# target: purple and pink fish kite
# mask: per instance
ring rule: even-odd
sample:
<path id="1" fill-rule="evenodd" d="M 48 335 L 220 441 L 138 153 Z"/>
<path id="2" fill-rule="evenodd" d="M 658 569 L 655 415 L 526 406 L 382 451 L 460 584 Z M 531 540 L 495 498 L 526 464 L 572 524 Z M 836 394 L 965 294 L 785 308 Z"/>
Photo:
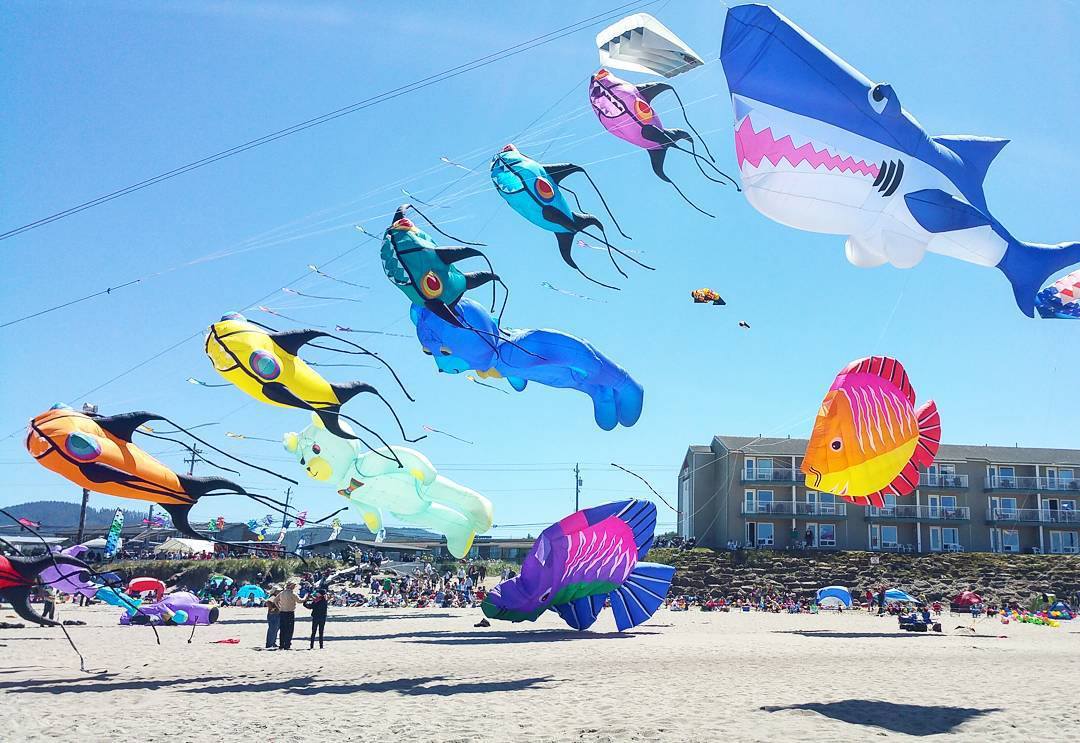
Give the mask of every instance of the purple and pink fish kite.
<path id="1" fill-rule="evenodd" d="M 547 609 L 555 610 L 573 629 L 584 630 L 591 626 L 609 599 L 619 632 L 634 627 L 649 619 L 662 604 L 670 588 L 675 569 L 668 566 L 640 561 L 652 546 L 656 524 L 656 505 L 649 501 L 627 500 L 578 511 L 544 530 L 525 559 L 520 575 L 499 584 L 489 592 L 481 607 L 487 617 L 515 622 L 534 621 Z"/>

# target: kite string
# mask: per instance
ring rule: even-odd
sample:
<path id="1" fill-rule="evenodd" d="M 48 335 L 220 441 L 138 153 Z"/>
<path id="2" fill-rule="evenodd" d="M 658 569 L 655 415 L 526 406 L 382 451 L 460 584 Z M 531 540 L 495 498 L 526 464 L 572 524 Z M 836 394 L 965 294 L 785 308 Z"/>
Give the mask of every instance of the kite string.
<path id="1" fill-rule="evenodd" d="M 261 466 L 255 465 L 233 456 L 204 440 L 193 434 L 175 422 L 165 417 L 160 417 L 160 419 L 172 425 L 178 430 L 189 436 L 196 441 L 210 448 L 229 459 L 295 485 L 299 484 L 297 481 L 279 474 Z"/>
<path id="2" fill-rule="evenodd" d="M 611 466 L 623 471 L 640 480 L 669 508 L 677 514 L 682 514 L 679 510 L 670 504 L 644 477 L 612 461 Z"/>

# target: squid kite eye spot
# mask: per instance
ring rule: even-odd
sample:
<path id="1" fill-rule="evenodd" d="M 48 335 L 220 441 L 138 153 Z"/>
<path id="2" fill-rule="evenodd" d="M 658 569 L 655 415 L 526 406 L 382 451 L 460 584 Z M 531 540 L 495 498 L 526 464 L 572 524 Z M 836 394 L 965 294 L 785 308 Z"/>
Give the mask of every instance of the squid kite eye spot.
<path id="1" fill-rule="evenodd" d="M 281 373 L 281 366 L 279 360 L 271 353 L 263 350 L 259 350 L 252 353 L 249 359 L 249 365 L 253 372 L 260 378 L 268 381 L 276 379 Z"/>
<path id="2" fill-rule="evenodd" d="M 638 116 L 642 121 L 647 122 L 653 118 L 653 111 L 649 105 L 644 100 L 636 99 L 635 102 L 635 109 Z"/>
<path id="3" fill-rule="evenodd" d="M 553 200 L 555 193 L 553 186 L 545 179 L 538 177 L 535 182 L 538 196 L 545 201 Z"/>
<path id="4" fill-rule="evenodd" d="M 420 284 L 420 288 L 425 297 L 429 299 L 437 299 L 443 292 L 443 283 L 439 276 L 433 271 L 428 271 L 422 278 Z"/>
<path id="5" fill-rule="evenodd" d="M 839 438 L 835 438 L 830 444 L 831 449 L 835 451 L 840 451 L 842 448 L 842 440 Z"/>
<path id="6" fill-rule="evenodd" d="M 65 450 L 75 459 L 82 462 L 88 462 L 97 458 L 101 453 L 101 447 L 96 437 L 88 434 L 76 432 L 68 435 L 65 444 Z"/>

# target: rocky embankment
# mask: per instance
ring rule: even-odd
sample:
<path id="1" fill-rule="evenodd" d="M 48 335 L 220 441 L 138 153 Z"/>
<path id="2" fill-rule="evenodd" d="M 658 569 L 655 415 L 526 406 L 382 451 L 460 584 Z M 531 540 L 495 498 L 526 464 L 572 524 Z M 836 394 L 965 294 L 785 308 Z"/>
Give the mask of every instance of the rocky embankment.
<path id="1" fill-rule="evenodd" d="M 793 593 L 801 597 L 812 597 L 818 588 L 829 585 L 844 585 L 854 592 L 885 585 L 904 589 L 916 597 L 928 600 L 946 600 L 963 590 L 975 590 L 992 602 L 1015 601 L 1025 605 L 1037 594 L 1052 592 L 1063 598 L 1072 597 L 1080 590 L 1080 555 L 1011 555 L 975 553 L 908 555 L 863 552 L 803 553 L 764 551 L 716 552 L 705 549 L 686 551 L 660 549 L 651 551 L 646 559 L 675 566 L 677 570 L 671 594 L 715 598 L 765 589 Z"/>

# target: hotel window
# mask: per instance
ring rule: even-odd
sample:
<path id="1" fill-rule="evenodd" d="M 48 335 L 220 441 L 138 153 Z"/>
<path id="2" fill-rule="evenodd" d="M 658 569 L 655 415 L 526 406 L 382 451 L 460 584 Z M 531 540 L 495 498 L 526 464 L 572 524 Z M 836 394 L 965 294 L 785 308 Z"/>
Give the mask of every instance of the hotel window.
<path id="1" fill-rule="evenodd" d="M 757 546 L 770 546 L 774 545 L 774 524 L 767 522 L 757 523 Z"/>
<path id="2" fill-rule="evenodd" d="M 896 526 L 880 525 L 871 525 L 871 549 L 894 549 L 898 547 L 898 530 Z"/>
<path id="3" fill-rule="evenodd" d="M 1056 554 L 1076 554 L 1078 551 L 1078 533 L 1074 531 L 1050 531 L 1050 552 Z"/>
<path id="4" fill-rule="evenodd" d="M 762 513 L 771 513 L 772 511 L 774 493 L 770 490 L 758 490 L 756 494 L 757 502 L 757 512 Z"/>
<path id="5" fill-rule="evenodd" d="M 956 549 L 960 547 L 959 536 L 959 529 L 952 527 L 946 527 L 942 529 L 942 540 L 943 544 L 946 549 Z"/>
<path id="6" fill-rule="evenodd" d="M 749 457 L 744 460 L 745 478 L 747 481 L 751 481 L 755 479 L 755 472 L 756 468 L 755 463 L 755 459 Z"/>
<path id="7" fill-rule="evenodd" d="M 992 485 L 1005 488 L 1016 488 L 1015 471 L 1015 467 L 1011 466 L 1002 466 L 988 465 L 988 472 Z"/>
<path id="8" fill-rule="evenodd" d="M 757 479 L 768 481 L 772 480 L 773 474 L 773 460 L 770 458 L 757 458 Z"/>
<path id="9" fill-rule="evenodd" d="M 930 551 L 937 552 L 942 550 L 942 533 L 940 527 L 930 527 Z"/>
<path id="10" fill-rule="evenodd" d="M 1019 532 L 1015 529 L 995 529 L 991 531 L 991 543 L 992 551 L 1016 553 L 1020 552 Z"/>
<path id="11" fill-rule="evenodd" d="M 748 514 L 755 512 L 755 490 L 744 490 L 744 513 Z"/>
<path id="12" fill-rule="evenodd" d="M 1013 497 L 991 497 L 991 506 L 993 513 L 993 517 L 997 519 L 1002 519 L 1004 518 L 1013 519 L 1017 518 L 1017 499 Z"/>
<path id="13" fill-rule="evenodd" d="M 834 514 L 836 511 L 836 503 L 837 495 L 830 493 L 820 493 L 818 498 L 820 513 L 825 514 Z"/>
<path id="14" fill-rule="evenodd" d="M 823 547 L 832 547 L 836 546 L 836 541 L 835 524 L 822 524 L 819 526 L 818 537 L 818 546 Z"/>

